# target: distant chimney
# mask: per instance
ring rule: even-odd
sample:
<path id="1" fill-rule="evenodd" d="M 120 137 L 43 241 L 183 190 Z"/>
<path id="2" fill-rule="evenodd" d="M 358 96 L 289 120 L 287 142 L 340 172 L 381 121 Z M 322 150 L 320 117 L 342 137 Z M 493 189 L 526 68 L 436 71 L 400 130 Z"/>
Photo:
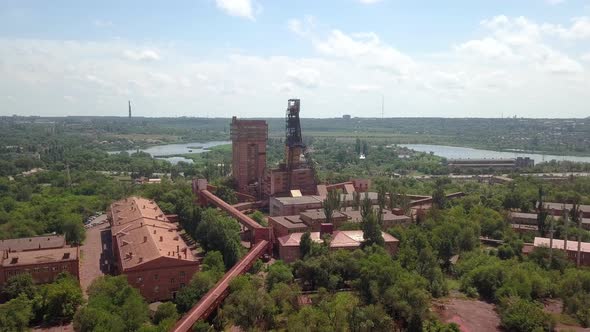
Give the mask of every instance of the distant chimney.
<path id="1" fill-rule="evenodd" d="M 160 236 L 160 242 L 163 242 L 163 236 Z"/>
<path id="2" fill-rule="evenodd" d="M 332 235 L 333 231 L 333 224 L 331 223 L 321 223 L 320 228 L 320 238 L 323 238 L 325 234 L 326 235 Z"/>
<path id="3" fill-rule="evenodd" d="M 144 243 L 147 242 L 147 236 L 144 236 L 144 240 L 143 241 Z"/>

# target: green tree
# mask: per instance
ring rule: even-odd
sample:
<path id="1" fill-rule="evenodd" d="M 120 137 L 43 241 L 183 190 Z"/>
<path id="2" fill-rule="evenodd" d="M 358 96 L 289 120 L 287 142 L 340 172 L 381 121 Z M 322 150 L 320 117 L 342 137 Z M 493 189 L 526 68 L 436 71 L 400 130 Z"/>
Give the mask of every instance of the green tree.
<path id="1" fill-rule="evenodd" d="M 251 218 L 261 225 L 265 227 L 268 227 L 268 223 L 265 218 L 263 213 L 258 210 L 257 210 L 249 216 L 251 217 Z"/>
<path id="2" fill-rule="evenodd" d="M 240 240 L 240 228 L 238 223 L 234 220 L 220 213 L 213 209 L 206 209 L 202 215 L 202 219 L 197 227 L 195 234 L 196 239 L 206 251 L 216 250 L 222 253 L 226 268 L 230 268 L 241 258 L 243 250 Z"/>
<path id="3" fill-rule="evenodd" d="M 33 282 L 32 276 L 28 272 L 23 274 L 19 274 L 15 276 L 10 277 L 3 287 L 2 292 L 5 297 L 9 300 L 17 297 L 23 293 L 28 299 L 33 299 L 36 293 L 37 289 Z"/>
<path id="4" fill-rule="evenodd" d="M 341 196 L 339 190 L 329 190 L 326 197 L 323 201 L 322 207 L 326 218 L 326 223 L 332 223 L 332 218 L 334 211 L 339 210 L 341 206 Z"/>
<path id="5" fill-rule="evenodd" d="M 515 297 L 510 297 L 502 300 L 500 304 L 500 314 L 502 325 L 506 330 L 511 331 L 533 332 L 536 331 L 553 331 L 555 323 L 549 314 L 544 312 L 541 305 Z"/>
<path id="6" fill-rule="evenodd" d="M 178 320 L 179 316 L 175 304 L 171 302 L 166 302 L 159 305 L 154 315 L 153 320 L 154 324 L 159 324 L 165 320 L 170 319 L 174 321 Z"/>
<path id="7" fill-rule="evenodd" d="M 309 255 L 312 249 L 313 241 L 312 243 L 311 234 L 308 230 L 301 236 L 300 245 L 300 253 L 301 259 L 303 259 Z"/>
<path id="8" fill-rule="evenodd" d="M 268 269 L 268 273 L 266 277 L 266 287 L 267 291 L 271 291 L 276 284 L 283 283 L 289 283 L 293 281 L 293 274 L 290 267 L 283 262 L 279 260 L 274 263 L 275 264 L 270 265 Z"/>
<path id="9" fill-rule="evenodd" d="M 84 301 L 79 283 L 76 279 L 68 275 L 62 275 L 53 283 L 41 286 L 41 290 L 35 300 L 36 311 L 38 316 L 42 316 L 43 321 L 50 324 L 61 322 L 67 322 L 72 320 L 77 309 Z"/>
<path id="10" fill-rule="evenodd" d="M 0 304 L 0 332 L 14 332 L 27 331 L 29 323 L 32 317 L 32 304 L 25 294 L 22 294 L 17 297 L 3 304 Z"/>
<path id="11" fill-rule="evenodd" d="M 82 244 L 86 237 L 85 228 L 80 220 L 74 220 L 70 219 L 66 220 L 62 226 L 62 233 L 65 234 L 66 240 L 68 243 L 76 245 Z"/>
<path id="12" fill-rule="evenodd" d="M 261 281 L 255 277 L 240 276 L 232 281 L 230 285 L 230 294 L 225 301 L 222 309 L 224 318 L 230 322 L 245 329 L 251 329 L 257 326 L 265 327 L 269 325 L 272 318 L 272 301 L 269 295 L 260 288 Z"/>
<path id="13" fill-rule="evenodd" d="M 370 246 L 374 244 L 381 246 L 383 246 L 385 242 L 379 225 L 378 220 L 373 211 L 372 210 L 369 214 L 364 217 L 362 223 L 363 237 L 364 241 L 363 242 L 363 246 Z"/>
<path id="14" fill-rule="evenodd" d="M 74 325 L 78 331 L 82 332 L 99 331 L 137 331 L 148 319 L 148 308 L 147 304 L 137 289 L 130 286 L 125 276 L 106 276 L 95 279 L 88 289 L 88 305 L 77 312 L 74 318 Z"/>

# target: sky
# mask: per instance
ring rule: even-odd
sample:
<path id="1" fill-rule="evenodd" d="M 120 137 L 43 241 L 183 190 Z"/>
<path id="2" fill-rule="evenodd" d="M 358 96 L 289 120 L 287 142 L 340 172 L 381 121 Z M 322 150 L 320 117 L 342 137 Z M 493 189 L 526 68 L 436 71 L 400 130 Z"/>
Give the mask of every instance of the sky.
<path id="1" fill-rule="evenodd" d="M 152 0 L 53 1 L 1 0 L 0 5 L 0 115 L 59 115 L 126 116 L 128 99 L 132 104 L 134 115 L 153 117 L 283 117 L 289 98 L 301 98 L 301 117 L 340 117 L 345 114 L 360 117 L 381 117 L 399 117 L 487 117 L 580 118 L 590 116 L 590 0 L 450 0 L 446 1 L 358 0 Z"/>

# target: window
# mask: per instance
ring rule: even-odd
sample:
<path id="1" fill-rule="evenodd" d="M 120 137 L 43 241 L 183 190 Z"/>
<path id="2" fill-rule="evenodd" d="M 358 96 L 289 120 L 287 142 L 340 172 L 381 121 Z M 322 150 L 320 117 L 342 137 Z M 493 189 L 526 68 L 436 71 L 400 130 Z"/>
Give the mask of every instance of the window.
<path id="1" fill-rule="evenodd" d="M 185 284 L 184 283 L 180 283 L 180 288 L 184 288 L 185 286 Z"/>
<path id="2" fill-rule="evenodd" d="M 155 286 L 154 288 L 154 292 L 157 293 L 159 292 L 159 286 Z"/>
<path id="3" fill-rule="evenodd" d="M 159 276 L 156 272 L 156 274 L 154 274 L 154 280 L 159 280 Z"/>
<path id="4" fill-rule="evenodd" d="M 171 284 L 174 284 L 176 282 L 175 279 L 176 278 L 171 278 L 170 281 Z"/>
<path id="5" fill-rule="evenodd" d="M 52 271 L 57 271 L 57 267 L 55 266 L 53 266 L 51 267 Z"/>
<path id="6" fill-rule="evenodd" d="M 143 277 L 142 276 L 138 276 L 137 279 L 137 283 L 139 283 L 143 282 Z"/>

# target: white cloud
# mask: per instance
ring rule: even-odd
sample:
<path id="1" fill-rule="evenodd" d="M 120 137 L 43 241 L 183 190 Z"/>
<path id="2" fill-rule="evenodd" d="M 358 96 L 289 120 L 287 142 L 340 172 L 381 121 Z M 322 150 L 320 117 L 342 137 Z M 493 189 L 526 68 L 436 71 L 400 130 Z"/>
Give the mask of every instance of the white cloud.
<path id="1" fill-rule="evenodd" d="M 254 12 L 253 5 L 251 0 L 215 0 L 217 7 L 227 13 L 228 15 L 240 17 L 243 17 L 254 20 Z"/>
<path id="2" fill-rule="evenodd" d="M 529 67 L 537 71 L 555 74 L 581 74 L 584 70 L 583 66 L 566 54 L 556 49 L 547 38 L 558 36 L 566 39 L 583 38 L 585 19 L 577 18 L 571 28 L 564 28 L 558 25 L 550 24 L 538 24 L 524 17 L 511 18 L 501 15 L 481 22 L 482 26 L 489 30 L 490 36 L 479 39 L 467 41 L 455 48 L 460 54 L 474 55 L 474 61 L 481 61 L 480 57 L 489 60 L 495 60 L 498 65 L 508 66 L 512 64 L 518 64 Z"/>
<path id="3" fill-rule="evenodd" d="M 286 74 L 288 81 L 298 86 L 310 89 L 317 88 L 320 84 L 320 74 L 317 70 L 310 68 L 300 68 L 296 69 L 288 70 Z"/>
<path id="4" fill-rule="evenodd" d="M 360 3 L 365 4 L 373 4 L 383 1 L 381 0 L 358 0 Z"/>
<path id="5" fill-rule="evenodd" d="M 106 20 L 96 19 L 93 21 L 93 25 L 98 28 L 110 28 L 114 26 L 114 23 L 110 21 Z"/>
<path id="6" fill-rule="evenodd" d="M 545 0 L 548 4 L 553 5 L 557 5 L 565 2 L 565 0 Z"/>
<path id="7" fill-rule="evenodd" d="M 353 91 L 356 92 L 364 93 L 366 92 L 370 92 L 382 90 L 382 87 L 378 85 L 364 84 L 358 84 L 353 85 L 350 85 L 348 88 Z"/>
<path id="8" fill-rule="evenodd" d="M 155 61 L 160 60 L 160 56 L 156 51 L 148 49 L 140 51 L 125 50 L 123 53 L 123 56 L 128 59 L 136 61 Z"/>
<path id="9" fill-rule="evenodd" d="M 63 98 L 66 101 L 70 103 L 76 102 L 75 101 L 76 99 L 72 96 L 68 95 L 64 95 Z"/>
<path id="10" fill-rule="evenodd" d="M 392 47 L 382 42 L 378 36 L 374 33 L 358 33 L 349 35 L 339 30 L 332 30 L 327 39 L 323 40 L 315 40 L 315 48 L 322 54 L 340 58 L 345 58 L 365 65 L 371 67 L 389 71 L 396 74 L 401 75 L 407 74 L 414 68 L 415 64 L 411 57 L 404 54 Z"/>
<path id="11" fill-rule="evenodd" d="M 590 62 L 590 52 L 583 54 L 580 58 L 581 60 Z"/>
<path id="12" fill-rule="evenodd" d="M 480 40 L 471 40 L 460 45 L 455 48 L 457 51 L 466 53 L 471 54 L 483 55 L 484 57 L 498 59 L 510 59 L 515 56 L 510 47 L 503 43 L 493 38 L 488 37 Z"/>
<path id="13" fill-rule="evenodd" d="M 302 36 L 309 36 L 314 28 L 315 26 L 315 17 L 308 15 L 302 20 L 292 18 L 287 21 L 287 26 L 289 30 L 297 35 Z"/>
<path id="14" fill-rule="evenodd" d="M 306 56 L 261 56 L 233 50 L 207 55 L 183 43 L 144 43 L 121 40 L 93 42 L 58 40 L 14 39 L 0 38 L 0 89 L 3 95 L 15 96 L 13 102 L 0 97 L 0 114 L 77 114 L 126 115 L 127 100 L 133 100 L 138 114 L 150 116 L 177 115 L 200 116 L 281 116 L 288 98 L 302 98 L 302 117 L 340 116 L 344 113 L 359 116 L 380 116 L 381 108 L 380 92 L 386 97 L 386 115 L 388 109 L 397 116 L 498 116 L 498 110 L 521 116 L 586 116 L 589 105 L 586 86 L 590 86 L 589 62 L 590 54 L 584 55 L 558 32 L 557 26 L 528 19 L 499 16 L 482 21 L 483 30 L 472 40 L 459 40 L 435 53 L 416 54 L 397 47 L 393 42 L 373 32 L 352 33 L 337 29 L 325 30 L 319 22 L 300 18 L 301 25 L 291 30 L 312 46 L 312 52 Z M 567 31 L 576 24 L 567 22 Z M 62 96 L 76 98 L 74 103 Z"/>

